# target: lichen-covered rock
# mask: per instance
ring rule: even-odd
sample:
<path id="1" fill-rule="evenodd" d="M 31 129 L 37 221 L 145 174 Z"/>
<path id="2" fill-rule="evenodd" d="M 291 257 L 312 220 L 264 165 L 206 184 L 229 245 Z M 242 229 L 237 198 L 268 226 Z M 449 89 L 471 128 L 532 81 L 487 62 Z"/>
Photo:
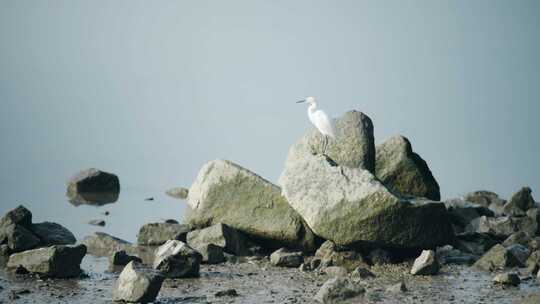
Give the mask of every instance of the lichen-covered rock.
<path id="1" fill-rule="evenodd" d="M 158 246 L 163 244 L 169 240 L 175 240 L 186 241 L 187 234 L 192 228 L 188 225 L 169 223 L 150 223 L 142 226 L 139 231 L 137 241 L 138 245 L 149 246 Z"/>
<path id="2" fill-rule="evenodd" d="M 295 210 L 290 206 L 282 195 L 280 188 L 248 170 L 228 161 L 220 160 L 215 160 L 204 165 L 190 189 L 187 202 L 191 209 L 187 217 L 188 222 L 196 227 L 205 227 L 219 223 L 223 223 L 246 234 L 252 238 L 258 240 L 267 247 L 297 247 L 306 251 L 315 250 L 315 236 Z"/>
<path id="3" fill-rule="evenodd" d="M 79 172 L 68 181 L 68 196 L 78 193 L 107 192 L 120 192 L 120 185 L 119 180 L 117 176 L 113 174 L 98 170 L 98 169 L 91 168 Z"/>
<path id="4" fill-rule="evenodd" d="M 526 211 L 535 206 L 535 202 L 532 196 L 532 190 L 528 187 L 524 187 L 521 189 L 511 197 L 509 201 L 505 204 L 503 208 L 503 212 L 508 215 L 513 215 L 522 216 L 526 214 Z"/>
<path id="5" fill-rule="evenodd" d="M 321 264 L 325 266 L 340 266 L 345 267 L 349 272 L 359 267 L 367 267 L 367 264 L 364 259 L 360 253 L 352 249 L 343 246 L 339 246 L 334 243 L 330 241 L 325 241 L 320 247 L 315 254 L 315 258 L 316 257 L 321 259 Z"/>
<path id="6" fill-rule="evenodd" d="M 59 224 L 51 222 L 44 222 L 30 225 L 30 229 L 40 240 L 42 246 L 63 245 L 68 245 L 76 243 L 76 239 L 72 232 L 71 232 L 66 228 Z"/>
<path id="7" fill-rule="evenodd" d="M 504 269 L 506 267 L 523 266 L 519 260 L 507 249 L 501 245 L 498 244 L 494 246 L 479 259 L 473 266 L 479 269 L 487 271 L 491 271 Z"/>
<path id="8" fill-rule="evenodd" d="M 281 248 L 270 255 L 270 261 L 274 266 L 285 267 L 294 267 L 292 268 L 299 267 L 303 263 L 304 259 L 302 253 L 300 252 L 291 251 L 285 248 Z"/>
<path id="9" fill-rule="evenodd" d="M 91 235 L 84 238 L 82 242 L 88 249 L 88 253 L 93 255 L 100 256 L 109 256 L 117 251 L 123 250 L 127 252 L 131 252 L 134 250 L 132 244 L 126 241 L 112 236 L 102 232 L 96 232 Z"/>
<path id="10" fill-rule="evenodd" d="M 484 207 L 489 207 L 493 204 L 500 206 L 503 206 L 506 202 L 506 201 L 500 198 L 496 193 L 490 191 L 480 190 L 482 191 L 477 191 L 469 193 L 465 195 L 464 200 L 474 203 L 478 204 Z"/>
<path id="11" fill-rule="evenodd" d="M 527 246 L 531 240 L 531 238 L 528 234 L 523 231 L 519 231 L 511 235 L 506 239 L 505 238 L 504 242 L 501 244 L 506 247 L 516 244 Z"/>
<path id="12" fill-rule="evenodd" d="M 166 191 L 166 194 L 170 196 L 171 197 L 184 200 L 185 199 L 188 197 L 189 190 L 185 188 L 181 187 L 175 187 L 177 188 L 173 188 Z"/>
<path id="13" fill-rule="evenodd" d="M 75 277 L 81 274 L 80 264 L 86 253 L 86 247 L 83 245 L 74 246 L 54 245 L 54 246 L 35 249 L 13 254 L 9 258 L 7 265 L 7 269 L 16 269 L 23 268 L 28 272 L 37 274 L 44 277 L 63 278 Z"/>
<path id="14" fill-rule="evenodd" d="M 424 250 L 419 257 L 415 260 L 410 273 L 413 275 L 433 275 L 438 273 L 440 266 L 436 258 L 435 251 L 431 250 Z"/>
<path id="15" fill-rule="evenodd" d="M 439 186 L 427 164 L 419 155 L 412 151 L 412 147 L 408 139 L 402 136 L 394 136 L 376 147 L 376 176 L 388 187 L 394 191 L 402 194 L 428 198 L 436 201 L 440 200 L 440 190 Z"/>
<path id="16" fill-rule="evenodd" d="M 516 273 L 500 273 L 502 274 L 497 274 L 493 279 L 493 283 L 499 284 L 517 286 L 519 285 L 521 281 L 519 277 Z"/>
<path id="17" fill-rule="evenodd" d="M 373 243 L 382 247 L 409 248 L 430 248 L 452 242 L 453 233 L 444 204 L 430 201 L 407 201 L 393 194 L 370 173 L 365 170 L 337 166 L 324 156 L 307 154 L 300 160 L 286 163 L 286 167 L 280 178 L 283 193 L 293 208 L 301 215 L 312 230 L 319 236 L 340 245 L 346 245 L 362 241 Z"/>
<path id="18" fill-rule="evenodd" d="M 323 285 L 314 298 L 317 301 L 324 304 L 331 304 L 362 303 L 364 298 L 365 290 L 360 284 L 356 283 L 349 279 L 345 278 L 332 278 L 323 284 Z"/>
<path id="19" fill-rule="evenodd" d="M 335 119 L 336 138 L 329 140 L 326 154 L 339 165 L 352 168 L 362 168 L 373 173 L 375 169 L 375 149 L 372 120 L 362 112 L 354 111 L 348 111 L 342 117 Z M 289 152 L 287 162 L 295 162 L 302 158 L 307 154 L 322 154 L 322 142 L 323 138 L 318 130 L 312 128 L 292 146 Z"/>
<path id="20" fill-rule="evenodd" d="M 154 302 L 161 288 L 163 282 L 165 278 L 163 274 L 150 268 L 146 267 L 139 263 L 135 262 L 130 262 L 124 268 L 116 282 L 113 288 L 113 301 L 135 303 L 147 303 Z"/>
<path id="21" fill-rule="evenodd" d="M 249 255 L 249 241 L 243 233 L 224 224 L 219 223 L 209 227 L 189 232 L 186 239 L 189 245 L 194 248 L 199 248 L 207 244 L 213 244 L 222 247 L 225 252 L 239 256 L 244 256 Z"/>
<path id="22" fill-rule="evenodd" d="M 170 240 L 156 249 L 153 268 L 162 271 L 168 278 L 196 277 L 199 275 L 200 264 L 202 260 L 202 255 L 182 241 L 174 240 Z"/>

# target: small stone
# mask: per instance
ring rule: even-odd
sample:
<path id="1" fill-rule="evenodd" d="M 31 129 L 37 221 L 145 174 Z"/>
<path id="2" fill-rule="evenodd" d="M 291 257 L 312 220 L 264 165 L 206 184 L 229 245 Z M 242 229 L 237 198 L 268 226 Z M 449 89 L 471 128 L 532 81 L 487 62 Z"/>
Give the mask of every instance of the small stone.
<path id="1" fill-rule="evenodd" d="M 362 303 L 365 290 L 362 286 L 348 279 L 344 278 L 332 278 L 325 282 L 315 296 L 314 299 L 319 302 L 325 304 L 358 303 Z"/>
<path id="2" fill-rule="evenodd" d="M 105 233 L 101 232 L 96 232 L 89 236 L 88 236 L 83 239 L 82 244 L 86 245 L 88 249 L 88 253 L 98 256 L 108 256 L 112 255 L 115 251 L 124 250 L 127 252 L 132 248 L 132 244 L 124 240 L 117 238 Z"/>
<path id="3" fill-rule="evenodd" d="M 181 187 L 176 187 L 178 188 L 173 188 L 166 191 L 166 194 L 174 198 L 185 200 L 188 197 L 189 191 L 188 189 Z"/>
<path id="4" fill-rule="evenodd" d="M 394 293 L 398 293 L 407 292 L 408 290 L 404 282 L 402 280 L 401 282 L 390 286 L 387 289 L 388 292 Z"/>
<path id="5" fill-rule="evenodd" d="M 518 259 L 521 265 L 525 265 L 527 260 L 531 253 L 529 249 L 525 246 L 518 244 L 513 244 L 515 245 L 508 246 L 507 249 L 512 255 Z"/>
<path id="6" fill-rule="evenodd" d="M 493 282 L 499 284 L 517 286 L 519 285 L 521 281 L 519 277 L 516 273 L 501 273 L 503 274 L 498 274 L 493 278 Z"/>
<path id="7" fill-rule="evenodd" d="M 299 267 L 303 262 L 303 256 L 301 252 L 290 251 L 285 248 L 281 248 L 270 255 L 270 261 L 274 266 L 287 267 Z"/>
<path id="8" fill-rule="evenodd" d="M 146 201 L 154 201 L 154 198 L 153 197 L 149 197 L 144 200 Z"/>
<path id="9" fill-rule="evenodd" d="M 110 256 L 109 261 L 111 265 L 122 266 L 126 266 L 129 262 L 134 261 L 139 262 L 137 263 L 142 263 L 142 261 L 139 257 L 127 254 L 124 250 L 120 250 L 115 252 Z"/>
<path id="10" fill-rule="evenodd" d="M 412 268 L 410 273 L 414 275 L 433 275 L 438 273 L 439 269 L 439 264 L 436 259 L 436 253 L 432 250 L 424 250 L 420 256 L 415 260 Z"/>
<path id="11" fill-rule="evenodd" d="M 143 266 L 142 264 L 133 261 L 128 263 L 121 273 L 113 288 L 113 301 L 121 302 L 142 303 L 147 303 L 154 302 L 160 290 L 165 277 L 162 273 Z"/>
<path id="12" fill-rule="evenodd" d="M 202 262 L 208 264 L 216 264 L 224 262 L 225 260 L 223 249 L 222 247 L 212 244 L 205 244 L 201 246 L 193 249 L 197 250 L 202 256 Z"/>
<path id="13" fill-rule="evenodd" d="M 155 257 L 153 265 L 155 269 L 162 271 L 168 278 L 195 277 L 199 276 L 199 272 L 202 255 L 182 241 L 174 240 L 169 240 L 163 245 L 156 249 Z"/>
<path id="14" fill-rule="evenodd" d="M 161 223 L 149 223 L 141 227 L 138 234 L 137 241 L 138 245 L 149 246 L 158 246 L 163 244 L 169 240 L 177 240 L 185 242 L 187 234 L 190 230 L 190 226 L 186 225 L 179 224 Z"/>
<path id="15" fill-rule="evenodd" d="M 239 295 L 235 289 L 226 289 L 228 290 L 224 290 L 216 292 L 215 295 L 217 297 L 222 297 L 226 296 L 231 297 L 235 297 Z"/>
<path id="16" fill-rule="evenodd" d="M 371 278 L 375 278 L 375 276 L 371 271 L 366 268 L 361 267 L 357 267 L 351 274 L 351 277 L 355 278 L 366 279 Z"/>
<path id="17" fill-rule="evenodd" d="M 106 222 L 104 220 L 98 219 L 94 219 L 96 220 L 92 220 L 88 222 L 88 224 L 96 226 L 102 226 L 102 227 L 106 225 Z"/>

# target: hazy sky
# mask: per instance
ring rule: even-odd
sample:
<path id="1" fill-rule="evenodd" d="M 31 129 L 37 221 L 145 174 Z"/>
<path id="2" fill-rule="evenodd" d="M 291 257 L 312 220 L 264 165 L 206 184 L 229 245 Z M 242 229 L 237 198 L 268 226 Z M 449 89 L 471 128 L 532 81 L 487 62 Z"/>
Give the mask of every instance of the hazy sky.
<path id="1" fill-rule="evenodd" d="M 0 136 L 1 140 L 0 177 L 1 205 L 62 182 L 79 169 L 93 166 L 119 174 L 124 188 L 163 190 L 176 185 L 189 186 L 203 163 L 216 158 L 230 159 L 275 182 L 281 172 L 289 146 L 310 127 L 305 106 L 293 102 L 309 94 L 318 97 L 321 107 L 333 117 L 355 108 L 373 118 L 377 143 L 397 133 L 409 137 L 416 151 L 427 161 L 441 186 L 443 198 L 481 189 L 493 190 L 505 197 L 527 183 L 540 201 L 540 134 L 540 1 L 329 1 L 71 1 L 48 1 L 0 0 Z"/>

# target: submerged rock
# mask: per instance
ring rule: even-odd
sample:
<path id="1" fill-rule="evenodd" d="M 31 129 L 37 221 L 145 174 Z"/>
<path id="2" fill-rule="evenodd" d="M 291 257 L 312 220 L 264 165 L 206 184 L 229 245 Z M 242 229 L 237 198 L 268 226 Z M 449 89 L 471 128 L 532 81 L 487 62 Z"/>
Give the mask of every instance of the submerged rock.
<path id="1" fill-rule="evenodd" d="M 283 246 L 291 248 L 295 247 L 308 251 L 315 249 L 315 237 L 295 210 L 293 210 L 282 195 L 280 188 L 248 170 L 228 161 L 220 160 L 215 160 L 204 165 L 190 189 L 187 202 L 191 209 L 187 217 L 189 223 L 196 227 L 205 227 L 220 223 L 225 224 L 246 234 L 250 237 L 258 240 L 267 247 L 279 248 Z"/>
<path id="2" fill-rule="evenodd" d="M 239 256 L 244 256 L 249 255 L 249 242 L 244 234 L 224 224 L 218 223 L 218 224 L 202 229 L 189 232 L 187 236 L 187 243 L 194 248 L 200 248 L 207 244 L 213 244 L 222 247 L 225 252 Z"/>
<path id="3" fill-rule="evenodd" d="M 438 273 L 440 267 L 438 261 L 437 261 L 435 252 L 432 250 L 424 250 L 419 257 L 415 260 L 410 273 L 414 275 L 433 275 Z"/>
<path id="4" fill-rule="evenodd" d="M 85 193 L 116 192 L 120 192 L 120 185 L 118 177 L 116 175 L 102 171 L 92 168 L 90 168 L 79 172 L 68 181 L 68 194 Z"/>
<path id="5" fill-rule="evenodd" d="M 373 243 L 382 247 L 407 248 L 430 248 L 452 242 L 453 233 L 445 207 L 442 203 L 426 201 L 406 201 L 392 193 L 371 174 L 367 170 L 335 166 L 324 156 L 305 155 L 302 159 L 287 162 L 286 167 L 280 178 L 280 183 L 283 187 L 283 193 L 293 208 L 297 211 L 316 234 L 339 245 L 347 245 L 362 241 Z"/>
<path id="6" fill-rule="evenodd" d="M 519 259 L 514 256 L 510 251 L 501 245 L 498 244 L 494 246 L 479 259 L 473 266 L 479 269 L 487 271 L 491 271 L 503 269 L 507 267 L 523 266 Z"/>
<path id="7" fill-rule="evenodd" d="M 140 303 L 147 303 L 154 302 L 161 288 L 164 278 L 163 274 L 159 272 L 144 266 L 142 264 L 135 262 L 130 262 L 122 271 L 113 288 L 113 301 L 121 302 Z"/>
<path id="8" fill-rule="evenodd" d="M 191 229 L 189 225 L 178 224 L 170 223 L 150 223 L 142 226 L 139 231 L 137 241 L 138 245 L 151 246 L 156 246 L 161 245 L 170 240 L 175 240 L 186 241 L 187 234 Z"/>
<path id="9" fill-rule="evenodd" d="M 508 285 L 517 286 L 519 285 L 521 281 L 519 277 L 516 273 L 500 273 L 502 274 L 497 274 L 493 279 L 493 283 Z"/>
<path id="10" fill-rule="evenodd" d="M 294 268 L 299 267 L 303 263 L 304 259 L 302 253 L 298 252 L 290 251 L 285 248 L 281 248 L 270 255 L 270 263 L 275 266 L 286 267 L 290 267 Z"/>
<path id="11" fill-rule="evenodd" d="M 86 247 L 83 245 L 74 246 L 54 245 L 54 246 L 30 250 L 18 253 L 12 254 L 9 258 L 7 265 L 8 268 L 13 270 L 22 268 L 29 273 L 35 273 L 45 277 L 62 278 L 77 277 L 81 272 L 80 265 L 82 260 L 86 253 Z"/>
<path id="12" fill-rule="evenodd" d="M 440 190 L 439 186 L 427 164 L 419 155 L 412 151 L 412 147 L 408 139 L 402 136 L 394 136 L 376 147 L 376 175 L 382 183 L 392 190 L 401 194 L 427 198 L 436 201 L 440 200 Z"/>
<path id="13" fill-rule="evenodd" d="M 112 236 L 102 232 L 96 232 L 91 235 L 84 238 L 82 242 L 88 249 L 88 253 L 98 256 L 109 256 L 117 251 L 123 250 L 129 252 L 133 250 L 132 244 L 126 241 Z"/>
<path id="14" fill-rule="evenodd" d="M 171 197 L 179 199 L 187 199 L 189 192 L 189 190 L 185 188 L 181 187 L 176 187 L 178 188 L 173 188 L 166 191 L 166 194 L 170 196 Z"/>
<path id="15" fill-rule="evenodd" d="M 346 278 L 333 278 L 324 283 L 324 284 L 318 292 L 314 298 L 317 301 L 324 304 L 359 303 L 363 303 L 363 297 L 365 293 L 365 289 L 361 285 L 350 280 Z"/>
<path id="16" fill-rule="evenodd" d="M 202 260 L 202 255 L 182 241 L 174 240 L 170 240 L 156 249 L 153 268 L 162 271 L 167 277 L 171 278 L 194 277 L 200 276 L 199 275 L 200 264 Z"/>
<path id="17" fill-rule="evenodd" d="M 106 225 L 106 222 L 104 220 L 98 219 L 94 219 L 96 220 L 92 220 L 88 222 L 89 225 L 100 226 L 102 227 Z"/>
<path id="18" fill-rule="evenodd" d="M 40 239 L 42 246 L 63 245 L 68 245 L 76 243 L 76 239 L 72 232 L 71 232 L 66 228 L 59 224 L 51 222 L 45 222 L 41 223 L 31 224 L 30 230 Z"/>

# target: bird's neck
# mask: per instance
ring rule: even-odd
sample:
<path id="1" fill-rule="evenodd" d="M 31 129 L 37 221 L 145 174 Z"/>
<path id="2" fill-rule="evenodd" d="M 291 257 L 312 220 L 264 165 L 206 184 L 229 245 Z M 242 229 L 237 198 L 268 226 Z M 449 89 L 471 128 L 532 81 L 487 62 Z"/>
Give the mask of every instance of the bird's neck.
<path id="1" fill-rule="evenodd" d="M 311 103 L 308 108 L 308 114 L 311 114 L 315 112 L 317 107 L 316 103 Z"/>

